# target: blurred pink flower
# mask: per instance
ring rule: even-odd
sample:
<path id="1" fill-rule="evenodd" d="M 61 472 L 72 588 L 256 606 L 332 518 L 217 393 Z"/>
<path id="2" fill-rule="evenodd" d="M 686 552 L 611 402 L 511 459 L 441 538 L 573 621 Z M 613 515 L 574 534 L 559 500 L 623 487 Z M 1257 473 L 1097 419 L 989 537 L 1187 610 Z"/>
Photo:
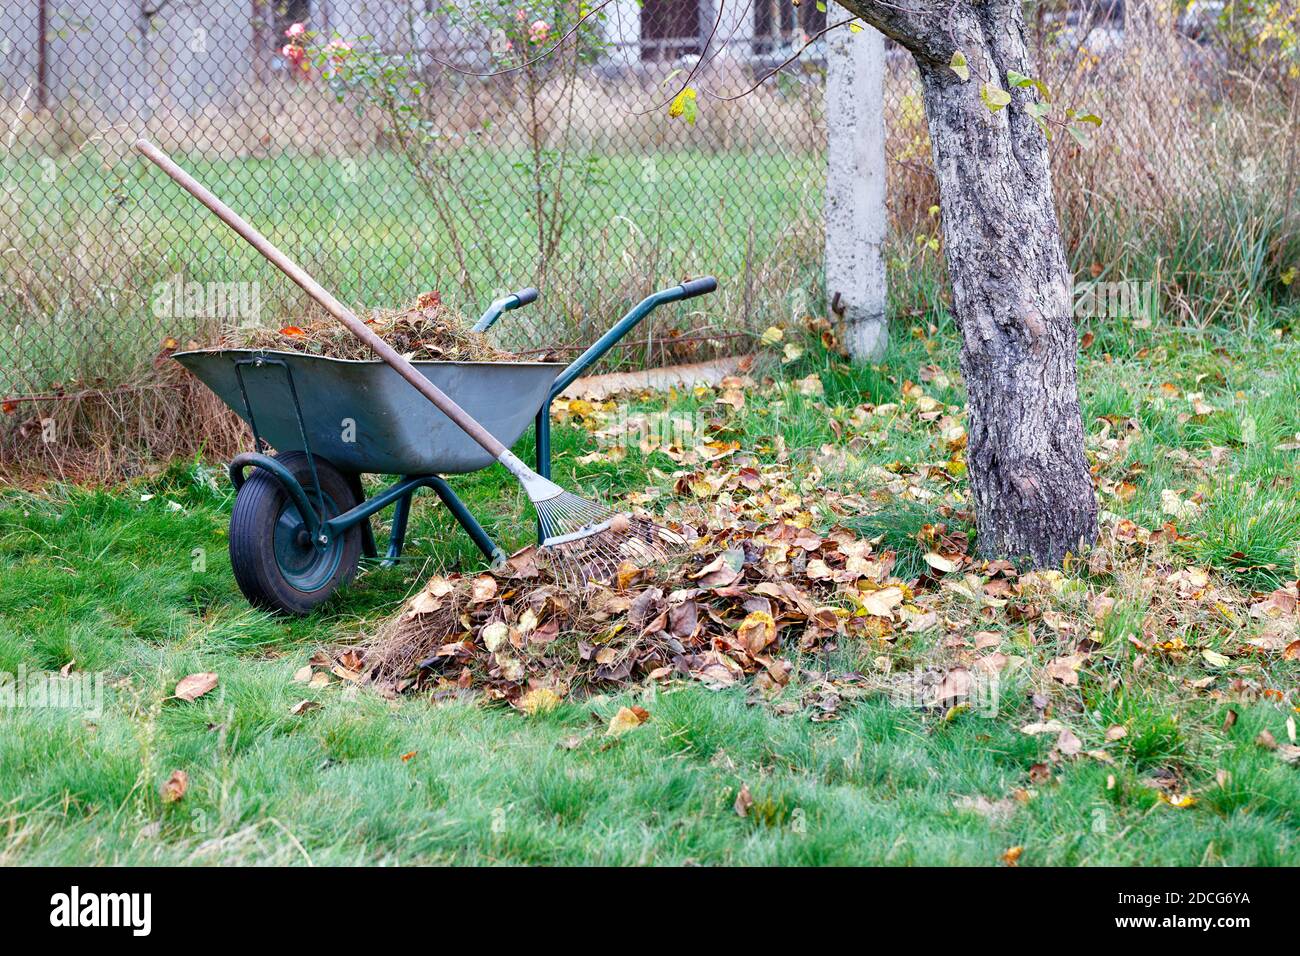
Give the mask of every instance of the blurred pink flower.
<path id="1" fill-rule="evenodd" d="M 281 54 L 291 63 L 300 67 L 304 73 L 310 72 L 310 62 L 307 58 L 306 51 L 302 46 L 294 44 L 287 44 L 281 48 Z"/>
<path id="2" fill-rule="evenodd" d="M 527 19 L 527 11 L 522 7 L 517 9 L 515 16 L 516 20 L 522 23 Z"/>
<path id="3" fill-rule="evenodd" d="M 335 62 L 342 63 L 353 49 L 353 45 L 345 40 L 337 39 L 333 39 L 326 47 L 326 53 L 333 56 Z"/>
<path id="4" fill-rule="evenodd" d="M 538 19 L 529 26 L 529 40 L 534 43 L 542 43 L 546 40 L 550 30 L 550 26 L 543 20 Z"/>
<path id="5" fill-rule="evenodd" d="M 285 32 L 285 36 L 293 38 L 303 35 L 305 31 L 304 23 L 298 22 L 290 25 Z"/>

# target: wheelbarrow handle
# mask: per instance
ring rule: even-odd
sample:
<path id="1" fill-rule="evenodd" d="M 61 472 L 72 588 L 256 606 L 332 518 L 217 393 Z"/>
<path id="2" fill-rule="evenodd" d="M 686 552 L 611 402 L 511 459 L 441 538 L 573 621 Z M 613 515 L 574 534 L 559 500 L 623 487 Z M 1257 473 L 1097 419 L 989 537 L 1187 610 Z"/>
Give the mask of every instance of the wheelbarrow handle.
<path id="1" fill-rule="evenodd" d="M 499 461 L 505 456 L 513 457 L 505 446 L 462 408 L 360 320 L 357 316 L 247 222 L 153 144 L 145 139 L 138 139 L 134 147 L 216 215 L 321 305 L 447 416 L 454 423 Z"/>
<path id="2" fill-rule="evenodd" d="M 640 302 L 576 359 L 558 376 L 550 391 L 550 398 L 555 398 L 611 349 L 650 313 L 661 305 L 710 293 L 717 289 L 717 279 L 712 276 L 703 276 L 651 294 Z"/>
<path id="3" fill-rule="evenodd" d="M 528 287 L 494 301 L 470 330 L 478 333 L 482 333 L 490 329 L 505 312 L 530 304 L 538 298 L 539 294 L 538 290 L 532 287 Z"/>
<path id="4" fill-rule="evenodd" d="M 692 298 L 701 295 L 711 293 L 717 289 L 718 284 L 716 278 L 712 276 L 704 276 L 684 282 L 680 286 L 683 291 L 682 299 Z"/>

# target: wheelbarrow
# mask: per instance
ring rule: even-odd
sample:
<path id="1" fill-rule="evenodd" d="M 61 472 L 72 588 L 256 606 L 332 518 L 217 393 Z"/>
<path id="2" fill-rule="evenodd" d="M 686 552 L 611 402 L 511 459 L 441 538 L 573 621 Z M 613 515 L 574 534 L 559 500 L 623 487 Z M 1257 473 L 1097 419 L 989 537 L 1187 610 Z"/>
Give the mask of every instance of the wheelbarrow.
<path id="1" fill-rule="evenodd" d="M 493 458 L 383 361 L 337 359 L 287 351 L 219 349 L 180 352 L 173 355 L 251 427 L 255 450 L 236 455 L 228 469 L 237 493 L 230 524 L 229 551 L 235 579 L 252 604 L 290 614 L 305 614 L 353 578 L 363 555 L 391 566 L 402 554 L 414 493 L 431 487 L 490 563 L 497 564 L 506 557 L 450 486 L 444 476 L 474 472 L 495 463 Z M 550 403 L 657 307 L 715 291 L 715 278 L 701 277 L 654 293 L 641 301 L 568 366 L 554 362 L 415 362 L 416 368 L 457 402 L 508 447 L 513 445 L 532 421 L 536 429 L 536 470 L 550 477 Z M 528 288 L 494 301 L 473 328 L 483 333 L 507 312 L 535 301 L 538 292 Z M 380 560 L 369 518 L 392 504 L 394 509 L 385 555 Z M 361 479 L 363 473 L 401 476 L 379 494 L 366 498 Z"/>

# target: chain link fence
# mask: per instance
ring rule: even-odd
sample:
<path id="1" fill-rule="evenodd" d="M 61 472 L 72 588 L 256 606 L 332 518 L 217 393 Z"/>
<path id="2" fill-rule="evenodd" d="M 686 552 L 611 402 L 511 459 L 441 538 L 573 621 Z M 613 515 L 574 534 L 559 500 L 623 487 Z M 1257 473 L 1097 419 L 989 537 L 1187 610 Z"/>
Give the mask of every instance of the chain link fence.
<path id="1" fill-rule="evenodd" d="M 140 437 L 157 454 L 190 447 L 161 439 L 170 430 L 208 427 L 174 412 L 181 383 L 159 353 L 212 340 L 230 323 L 294 324 L 313 312 L 300 292 L 129 148 L 140 134 L 153 139 L 344 300 L 360 308 L 399 306 L 430 290 L 471 317 L 504 292 L 536 284 L 542 299 L 498 325 L 502 345 L 520 351 L 580 348 L 645 293 L 692 275 L 715 273 L 722 290 L 647 325 L 621 353 L 626 361 L 676 362 L 747 348 L 749 335 L 796 312 L 823 309 L 821 219 L 826 133 L 823 97 L 825 4 L 784 0 L 612 0 L 602 3 L 477 0 L 24 0 L 0 8 L 0 401 L 0 458 L 49 452 L 48 420 L 66 422 L 56 443 L 107 445 Z M 1286 141 L 1285 96 L 1255 86 L 1253 107 L 1198 21 L 1164 4 L 1113 3 L 1081 12 L 1065 4 L 1031 4 L 1030 29 L 1044 75 L 1063 101 L 1094 109 L 1106 119 L 1091 153 L 1067 136 L 1053 142 L 1062 217 L 1076 265 L 1100 256 L 1099 208 L 1157 209 L 1196 192 L 1213 172 L 1248 160 L 1270 164 L 1266 141 Z M 940 256 L 935 190 L 919 84 L 911 58 L 893 48 L 886 79 L 893 297 L 901 310 L 933 293 Z M 163 396 L 128 412 L 124 394 Z M 704 52 L 689 94 L 677 94 Z M 798 60 L 759 83 L 801 49 Z"/>

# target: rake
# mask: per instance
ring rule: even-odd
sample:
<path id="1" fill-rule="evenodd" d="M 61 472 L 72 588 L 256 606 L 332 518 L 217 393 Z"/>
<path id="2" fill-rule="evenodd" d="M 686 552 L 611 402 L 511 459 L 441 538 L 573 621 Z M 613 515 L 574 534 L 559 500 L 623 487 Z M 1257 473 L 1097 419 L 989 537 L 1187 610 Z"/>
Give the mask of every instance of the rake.
<path id="1" fill-rule="evenodd" d="M 589 581 L 608 581 L 627 568 L 641 568 L 667 561 L 670 550 L 683 543 L 679 536 L 644 517 L 614 511 L 602 503 L 571 493 L 527 466 L 465 410 L 360 320 L 356 315 L 260 233 L 151 142 L 139 138 L 134 147 L 218 217 L 347 328 L 505 468 L 521 484 L 536 512 L 543 537 L 537 555 L 559 584 L 568 590 L 581 592 Z"/>

